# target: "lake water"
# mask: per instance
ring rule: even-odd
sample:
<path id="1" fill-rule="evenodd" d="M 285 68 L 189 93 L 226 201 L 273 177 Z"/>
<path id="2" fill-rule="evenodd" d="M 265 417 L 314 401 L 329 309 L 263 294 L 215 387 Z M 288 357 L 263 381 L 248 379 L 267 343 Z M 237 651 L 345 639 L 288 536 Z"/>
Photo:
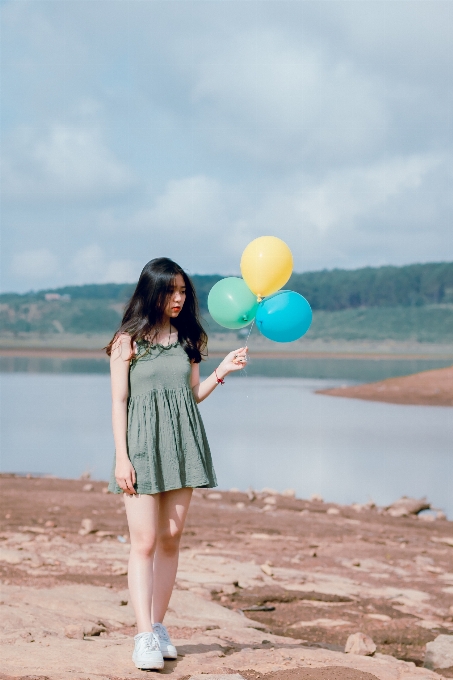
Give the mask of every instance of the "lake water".
<path id="1" fill-rule="evenodd" d="M 327 500 L 341 503 L 364 502 L 371 498 L 379 504 L 387 504 L 404 494 L 419 497 L 426 495 L 430 501 L 453 518 L 453 466 L 452 462 L 453 416 L 450 408 L 406 406 L 337 398 L 315 394 L 315 390 L 344 383 L 346 380 L 304 378 L 260 377 L 250 375 L 231 378 L 200 406 L 210 442 L 220 487 L 246 489 L 249 485 L 259 489 L 266 486 L 282 490 L 291 486 L 302 498 L 318 492 Z M 89 470 L 94 478 L 107 479 L 112 465 L 113 440 L 111 435 L 109 377 L 102 374 L 7 373 L 2 375 L 2 406 L 1 410 L 2 454 L 1 466 L 3 471 L 45 473 L 74 478 Z"/>
<path id="2" fill-rule="evenodd" d="M 402 376 L 433 369 L 446 367 L 452 364 L 452 359 L 440 358 L 419 359 L 394 357 L 376 359 L 364 358 L 348 358 L 320 357 L 263 359 L 252 357 L 246 371 L 249 376 L 314 378 L 319 379 L 334 379 L 364 382 L 378 381 L 386 378 Z M 0 373 L 72 373 L 83 374 L 88 373 L 109 374 L 109 364 L 106 359 L 74 359 L 31 357 L 0 357 Z M 211 358 L 201 364 L 201 373 L 206 375 L 212 372 L 219 362 L 219 358 Z"/>

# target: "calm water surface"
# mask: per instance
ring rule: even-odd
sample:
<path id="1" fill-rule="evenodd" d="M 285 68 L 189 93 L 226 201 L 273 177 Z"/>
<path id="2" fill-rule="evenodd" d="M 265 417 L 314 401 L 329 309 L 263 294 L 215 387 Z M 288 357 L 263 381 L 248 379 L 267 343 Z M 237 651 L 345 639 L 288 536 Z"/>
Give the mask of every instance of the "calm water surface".
<path id="1" fill-rule="evenodd" d="M 327 500 L 343 503 L 364 502 L 371 498 L 379 504 L 389 503 L 402 495 L 427 496 L 432 503 L 453 517 L 453 466 L 452 462 L 453 412 L 450 408 L 394 405 L 336 398 L 315 394 L 315 390 L 339 384 L 337 380 L 254 377 L 249 375 L 230 379 L 200 406 L 212 450 L 220 487 L 257 488 L 268 486 L 281 490 L 292 486 L 302 498 L 318 492 Z M 87 469 L 95 478 L 106 479 L 111 470 L 113 445 L 110 422 L 109 377 L 101 374 L 41 374 L 11 373 L 2 375 L 2 406 L 1 410 L 2 454 L 1 466 L 3 471 L 47 473 L 65 477 L 77 477 Z"/>
<path id="2" fill-rule="evenodd" d="M 254 358 L 253 354 L 246 370 L 249 376 L 314 378 L 319 379 L 334 379 L 364 382 L 378 381 L 386 378 L 402 376 L 428 370 L 451 366 L 452 360 L 443 358 L 415 359 L 395 357 L 375 359 L 363 358 L 306 357 L 297 359 L 291 358 L 266 359 Z M 72 373 L 83 374 L 88 373 L 109 374 L 109 364 L 106 359 L 73 359 L 30 357 L 0 357 L 0 373 Z M 201 364 L 201 372 L 207 375 L 212 372 L 219 362 L 219 358 L 211 358 Z"/>

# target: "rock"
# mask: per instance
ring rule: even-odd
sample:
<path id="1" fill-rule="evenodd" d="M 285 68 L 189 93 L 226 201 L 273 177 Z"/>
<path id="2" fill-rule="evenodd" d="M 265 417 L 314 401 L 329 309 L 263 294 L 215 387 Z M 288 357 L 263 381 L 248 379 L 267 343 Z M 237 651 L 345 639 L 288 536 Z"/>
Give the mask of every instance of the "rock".
<path id="1" fill-rule="evenodd" d="M 260 569 L 264 572 L 263 573 L 271 577 L 273 576 L 273 572 L 272 567 L 267 563 L 263 563 L 265 564 L 260 565 Z"/>
<path id="2" fill-rule="evenodd" d="M 345 647 L 345 653 L 354 654 L 364 656 L 370 656 L 374 654 L 376 650 L 376 646 L 373 640 L 368 636 L 360 632 L 350 635 L 347 640 Z"/>
<path id="3" fill-rule="evenodd" d="M 256 495 L 252 487 L 249 487 L 246 492 L 249 501 L 253 501 L 256 499 Z"/>
<path id="4" fill-rule="evenodd" d="M 106 631 L 107 629 L 103 623 L 99 622 L 98 624 L 89 623 L 83 624 L 72 624 L 65 626 L 64 633 L 67 638 L 76 639 L 82 639 L 86 636 L 97 636 Z"/>
<path id="5" fill-rule="evenodd" d="M 103 487 L 102 489 L 102 493 L 107 494 L 108 492 L 108 487 Z"/>
<path id="6" fill-rule="evenodd" d="M 270 496 L 275 496 L 279 495 L 278 491 L 277 491 L 274 489 L 266 487 L 264 487 L 261 491 L 262 495 L 266 494 Z"/>
<path id="7" fill-rule="evenodd" d="M 429 522 L 433 522 L 436 520 L 436 516 L 434 513 L 428 512 L 421 512 L 421 513 L 417 515 L 418 519 L 422 521 Z"/>
<path id="8" fill-rule="evenodd" d="M 453 635 L 447 635 L 443 634 L 437 636 L 434 641 L 428 642 L 426 645 L 426 652 L 425 656 L 424 667 L 430 669 L 443 669 L 453 667 Z"/>
<path id="9" fill-rule="evenodd" d="M 369 613 L 371 614 L 366 614 L 367 617 L 373 619 L 380 621 L 387 622 L 392 620 L 390 616 L 384 614 L 374 613 Z"/>
<path id="10" fill-rule="evenodd" d="M 391 508 L 387 511 L 389 515 L 396 518 L 409 516 L 409 514 L 406 509 L 407 508 L 401 507 L 397 508 Z"/>
<path id="11" fill-rule="evenodd" d="M 315 493 L 311 495 L 309 500 L 312 502 L 323 502 L 323 499 L 321 495 Z"/>
<path id="12" fill-rule="evenodd" d="M 90 483 L 83 485 L 82 490 L 85 492 L 89 492 L 93 491 L 94 487 L 93 484 Z"/>
<path id="13" fill-rule="evenodd" d="M 453 547 L 453 537 L 431 537 L 431 539 L 430 539 L 432 542 L 443 543 L 452 547 Z"/>
<path id="14" fill-rule="evenodd" d="M 276 505 L 277 503 L 276 498 L 273 496 L 269 496 L 265 498 L 264 498 L 263 502 L 268 505 Z"/>
<path id="15" fill-rule="evenodd" d="M 295 498 L 296 496 L 296 491 L 293 489 L 287 489 L 282 492 L 282 496 L 290 498 Z"/>
<path id="16" fill-rule="evenodd" d="M 339 515 L 340 513 L 339 509 L 334 507 L 329 507 L 327 511 L 327 514 L 332 515 Z"/>
<path id="17" fill-rule="evenodd" d="M 56 523 L 53 521 L 51 520 L 49 520 L 45 522 L 44 526 L 48 528 L 52 528 L 56 527 Z"/>
<path id="18" fill-rule="evenodd" d="M 274 510 L 275 508 L 275 506 L 274 505 L 267 504 L 263 507 L 263 511 L 265 512 L 268 512 Z"/>
<path id="19" fill-rule="evenodd" d="M 423 498 L 419 500 L 410 498 L 404 496 L 387 507 L 386 508 L 388 514 L 394 517 L 400 517 L 412 515 L 416 515 L 423 510 L 430 509 L 431 505 Z"/>
<path id="20" fill-rule="evenodd" d="M 80 480 L 89 480 L 91 477 L 91 473 L 87 471 L 86 471 L 80 476 Z"/>
<path id="21" fill-rule="evenodd" d="M 20 564 L 25 558 L 25 554 L 19 552 L 19 551 L 11 549 L 0 548 L 0 561 L 5 562 L 12 565 Z"/>
<path id="22" fill-rule="evenodd" d="M 93 637 L 94 636 L 99 636 L 102 632 L 106 632 L 107 629 L 103 623 L 99 622 L 100 623 L 92 625 L 90 624 L 84 627 L 84 635 L 87 636 Z"/>
<path id="23" fill-rule="evenodd" d="M 206 496 L 207 499 L 212 500 L 221 500 L 222 498 L 222 494 L 217 492 L 211 492 L 213 493 L 208 493 Z"/>
<path id="24" fill-rule="evenodd" d="M 233 584 L 226 584 L 222 586 L 222 593 L 226 595 L 231 595 L 235 593 L 236 591 L 236 586 Z"/>
<path id="25" fill-rule="evenodd" d="M 74 639 L 83 639 L 84 635 L 84 630 L 83 625 L 73 624 L 65 626 L 64 633 L 67 638 Z"/>
<path id="26" fill-rule="evenodd" d="M 89 518 L 87 518 L 82 520 L 81 524 L 81 528 L 78 533 L 83 536 L 87 535 L 96 531 L 93 520 Z"/>
<path id="27" fill-rule="evenodd" d="M 237 502 L 239 503 L 236 503 L 236 507 L 240 510 L 243 510 L 245 507 L 245 503 L 241 502 Z"/>
<path id="28" fill-rule="evenodd" d="M 440 520 L 444 520 L 447 519 L 446 514 L 442 511 L 437 511 L 436 516 L 436 518 Z"/>
<path id="29" fill-rule="evenodd" d="M 238 493 L 241 491 L 238 488 L 234 487 L 232 488 L 230 488 L 230 493 Z"/>

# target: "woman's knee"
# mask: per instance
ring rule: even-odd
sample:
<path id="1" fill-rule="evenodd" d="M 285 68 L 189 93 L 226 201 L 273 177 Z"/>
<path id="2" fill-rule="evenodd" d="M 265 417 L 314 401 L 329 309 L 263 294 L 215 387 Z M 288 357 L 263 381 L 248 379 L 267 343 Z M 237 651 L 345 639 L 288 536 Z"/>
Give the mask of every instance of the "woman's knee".
<path id="1" fill-rule="evenodd" d="M 143 557 L 153 557 L 156 547 L 156 534 L 144 535 L 135 535 L 131 534 L 131 549 L 137 554 Z"/>
<path id="2" fill-rule="evenodd" d="M 179 549 L 179 545 L 182 533 L 182 530 L 176 527 L 170 527 L 160 531 L 158 537 L 158 544 L 160 549 L 166 553 L 171 554 L 177 553 Z"/>

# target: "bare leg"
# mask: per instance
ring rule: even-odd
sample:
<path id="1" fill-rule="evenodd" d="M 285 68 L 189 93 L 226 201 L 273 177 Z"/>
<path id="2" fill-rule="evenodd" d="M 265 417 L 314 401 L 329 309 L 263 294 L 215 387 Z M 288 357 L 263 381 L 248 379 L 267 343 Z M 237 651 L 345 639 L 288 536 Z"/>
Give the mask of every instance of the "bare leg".
<path id="1" fill-rule="evenodd" d="M 153 592 L 153 562 L 157 539 L 159 507 L 159 494 L 130 496 L 124 493 L 124 499 L 131 541 L 131 547 L 128 571 L 128 579 L 129 591 L 137 622 L 138 633 L 152 631 L 151 611 Z"/>
<path id="2" fill-rule="evenodd" d="M 154 569 L 153 576 L 156 586 L 154 590 L 152 604 L 152 617 L 153 623 L 162 623 L 165 615 L 175 582 L 179 555 L 179 545 L 193 491 L 190 487 L 160 493 L 157 542 L 154 560 Z"/>

